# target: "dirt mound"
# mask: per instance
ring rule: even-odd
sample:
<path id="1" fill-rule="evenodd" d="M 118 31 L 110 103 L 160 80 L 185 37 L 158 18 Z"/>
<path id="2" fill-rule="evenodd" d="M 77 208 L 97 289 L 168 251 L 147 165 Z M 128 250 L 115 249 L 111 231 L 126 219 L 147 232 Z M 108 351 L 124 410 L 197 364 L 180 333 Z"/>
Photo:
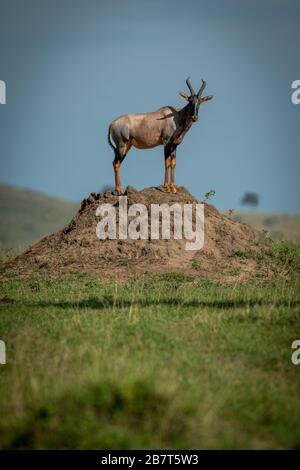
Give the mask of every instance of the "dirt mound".
<path id="1" fill-rule="evenodd" d="M 217 279 L 241 281 L 247 279 L 255 268 L 255 261 L 250 259 L 246 262 L 237 254 L 255 248 L 256 234 L 248 225 L 234 221 L 218 212 L 214 205 L 204 204 L 205 224 L 205 238 L 203 250 L 195 251 L 186 251 L 186 240 L 176 240 L 172 238 L 168 240 L 152 240 L 112 239 L 100 240 L 96 235 L 96 226 L 100 219 L 96 215 L 96 209 L 100 204 L 111 203 L 118 209 L 119 201 L 118 197 L 108 192 L 104 193 L 91 193 L 89 197 L 82 201 L 81 208 L 66 228 L 43 239 L 21 255 L 6 263 L 5 270 L 20 275 L 48 273 L 54 275 L 64 272 L 76 271 L 96 273 L 102 277 L 112 277 L 123 279 L 145 272 L 159 274 L 167 272 L 179 272 L 183 274 Z M 179 187 L 177 194 L 166 193 L 162 188 L 147 188 L 141 191 L 128 187 L 126 192 L 128 207 L 135 203 L 144 204 L 150 213 L 151 204 L 174 203 L 195 205 L 200 202 L 183 187 Z M 171 216 L 171 235 L 174 220 Z M 116 219 L 118 224 L 118 210 Z"/>

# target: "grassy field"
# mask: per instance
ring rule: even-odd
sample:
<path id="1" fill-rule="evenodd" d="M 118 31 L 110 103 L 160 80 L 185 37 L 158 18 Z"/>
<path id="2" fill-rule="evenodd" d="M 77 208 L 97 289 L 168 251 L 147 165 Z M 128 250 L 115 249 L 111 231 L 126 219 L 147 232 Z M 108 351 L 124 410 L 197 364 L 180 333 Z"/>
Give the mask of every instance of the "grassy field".
<path id="1" fill-rule="evenodd" d="M 290 271 L 285 281 L 277 277 L 266 281 L 258 278 L 245 285 L 223 285 L 169 273 L 160 278 L 140 277 L 124 284 L 107 282 L 79 273 L 60 278 L 7 279 L 2 281 L 0 299 L 0 338 L 7 343 L 7 364 L 0 367 L 0 448 L 125 448 L 300 448 L 300 367 L 291 363 L 291 342 L 300 337 L 299 284 L 295 276 L 295 249 L 291 248 L 292 257 L 281 257 L 282 250 L 276 250 L 279 265 L 288 263 Z"/>

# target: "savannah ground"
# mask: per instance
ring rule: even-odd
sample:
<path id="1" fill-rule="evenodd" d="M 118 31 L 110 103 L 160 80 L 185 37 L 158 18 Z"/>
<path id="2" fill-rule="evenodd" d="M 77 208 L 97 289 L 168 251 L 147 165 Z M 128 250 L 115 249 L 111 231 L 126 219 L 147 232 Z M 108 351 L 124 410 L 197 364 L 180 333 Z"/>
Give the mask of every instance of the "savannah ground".
<path id="1" fill-rule="evenodd" d="M 276 264 L 278 273 L 266 280 L 258 269 L 247 283 L 225 283 L 170 273 L 158 276 L 142 275 L 125 282 L 102 280 L 97 276 L 79 272 L 66 274 L 56 278 L 46 276 L 18 278 L 12 275 L 1 280 L 0 338 L 6 341 L 8 363 L 0 368 L 0 448 L 69 448 L 129 449 L 138 448 L 209 448 L 213 449 L 268 448 L 300 448 L 300 367 L 291 363 L 291 343 L 300 337 L 299 283 L 296 275 L 299 251 L 295 246 L 284 243 L 272 243 L 272 248 L 260 258 L 260 265 Z"/>

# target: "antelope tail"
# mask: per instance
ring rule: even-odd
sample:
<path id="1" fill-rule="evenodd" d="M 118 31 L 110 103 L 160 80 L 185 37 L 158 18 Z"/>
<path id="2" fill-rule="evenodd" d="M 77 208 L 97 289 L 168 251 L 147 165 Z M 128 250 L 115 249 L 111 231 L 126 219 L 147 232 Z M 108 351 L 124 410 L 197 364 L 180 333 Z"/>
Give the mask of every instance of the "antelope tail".
<path id="1" fill-rule="evenodd" d="M 111 126 L 110 124 L 108 131 L 108 135 L 107 137 L 109 145 L 113 148 L 114 151 L 116 151 L 116 148 L 113 144 L 110 137 Z"/>

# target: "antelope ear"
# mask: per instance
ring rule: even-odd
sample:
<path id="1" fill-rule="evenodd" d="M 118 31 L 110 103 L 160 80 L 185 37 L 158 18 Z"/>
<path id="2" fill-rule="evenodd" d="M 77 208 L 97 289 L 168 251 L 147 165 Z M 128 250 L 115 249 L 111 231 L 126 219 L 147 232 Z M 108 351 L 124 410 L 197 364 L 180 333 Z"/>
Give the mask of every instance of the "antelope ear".
<path id="1" fill-rule="evenodd" d="M 184 92 L 180 91 L 179 94 L 181 97 L 187 101 L 189 101 L 189 98 Z"/>
<path id="2" fill-rule="evenodd" d="M 213 99 L 213 95 L 208 95 L 210 96 L 206 96 L 202 98 L 201 97 L 201 102 L 211 101 L 209 100 Z"/>

